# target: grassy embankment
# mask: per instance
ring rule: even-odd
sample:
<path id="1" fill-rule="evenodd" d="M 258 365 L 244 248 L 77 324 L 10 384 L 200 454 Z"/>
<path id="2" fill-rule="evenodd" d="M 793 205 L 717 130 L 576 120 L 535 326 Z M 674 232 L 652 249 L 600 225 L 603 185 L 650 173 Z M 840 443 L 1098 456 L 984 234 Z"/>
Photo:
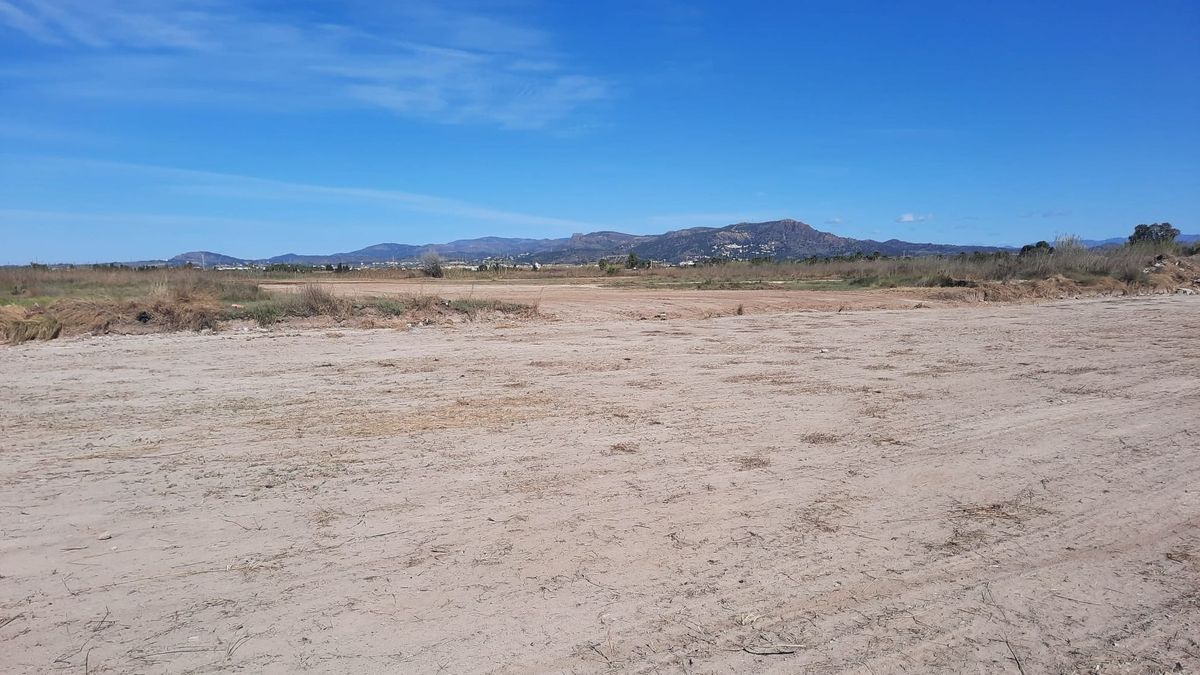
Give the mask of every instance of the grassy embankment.
<path id="1" fill-rule="evenodd" d="M 0 341 L 18 343 L 33 339 L 52 339 L 61 335 L 123 331 L 166 331 L 216 329 L 225 321 L 252 320 L 265 327 L 289 318 L 328 317 L 339 322 L 347 319 L 431 321 L 457 317 L 475 319 L 486 313 L 521 316 L 536 315 L 536 307 L 476 298 L 444 300 L 435 296 L 419 295 L 383 298 L 343 298 L 309 282 L 293 293 L 272 293 L 262 290 L 259 279 L 245 273 L 174 269 L 138 270 L 82 267 L 69 269 L 30 267 L 0 269 Z"/>

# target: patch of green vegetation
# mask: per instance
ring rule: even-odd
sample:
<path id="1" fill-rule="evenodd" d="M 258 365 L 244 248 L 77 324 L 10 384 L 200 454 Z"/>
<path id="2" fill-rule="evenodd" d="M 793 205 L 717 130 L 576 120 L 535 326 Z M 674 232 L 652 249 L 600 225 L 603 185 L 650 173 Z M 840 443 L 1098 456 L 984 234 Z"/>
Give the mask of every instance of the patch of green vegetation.
<path id="1" fill-rule="evenodd" d="M 284 308 L 280 307 L 277 303 L 269 302 L 265 302 L 256 305 L 248 311 L 248 316 L 260 325 L 265 327 L 275 323 L 282 318 L 285 314 Z"/>
<path id="2" fill-rule="evenodd" d="M 742 281 L 736 280 L 723 281 L 719 280 L 706 280 L 699 283 L 693 280 L 647 277 L 626 277 L 621 280 L 600 284 L 606 288 L 629 288 L 723 290 L 760 290 L 764 289 L 830 291 L 835 290 L 850 290 L 862 287 L 862 284 L 849 279 L 791 279 Z"/>
<path id="3" fill-rule="evenodd" d="M 401 316 L 409 312 L 413 304 L 394 299 L 384 298 L 371 301 L 371 303 L 380 314 L 384 316 Z"/>
<path id="4" fill-rule="evenodd" d="M 843 279 L 816 279 L 814 280 L 794 280 L 783 282 L 779 287 L 791 290 L 829 291 L 840 290 L 849 290 L 855 287 L 851 280 Z"/>
<path id="5" fill-rule="evenodd" d="M 465 313 L 472 318 L 484 311 L 493 311 L 508 314 L 530 313 L 534 308 L 530 305 L 487 299 L 479 299 L 468 298 L 449 300 L 446 306 L 452 310 Z"/>
<path id="6" fill-rule="evenodd" d="M 845 280 L 849 287 L 868 288 L 934 287 L 946 288 L 955 287 L 972 287 L 978 285 L 974 281 L 958 279 L 942 274 L 933 274 L 929 275 L 867 275 L 855 277 Z"/>
<path id="7" fill-rule="evenodd" d="M 700 290 L 762 290 L 772 287 L 760 280 L 746 281 L 720 280 L 706 279 L 695 286 Z"/>
<path id="8" fill-rule="evenodd" d="M 301 317 L 314 315 L 309 309 L 304 307 L 298 296 L 289 294 L 277 294 L 264 299 L 245 303 L 238 306 L 227 306 L 222 309 L 221 318 L 225 320 L 252 320 L 265 327 L 273 324 L 286 317 Z"/>
<path id="9" fill-rule="evenodd" d="M 264 327 L 275 323 L 284 317 L 345 316 L 353 310 L 353 306 L 345 300 L 337 297 L 315 285 L 306 285 L 298 293 L 290 294 L 266 295 L 263 299 L 247 302 L 236 307 L 228 306 L 222 310 L 221 318 L 226 320 L 235 319 L 253 320 Z"/>

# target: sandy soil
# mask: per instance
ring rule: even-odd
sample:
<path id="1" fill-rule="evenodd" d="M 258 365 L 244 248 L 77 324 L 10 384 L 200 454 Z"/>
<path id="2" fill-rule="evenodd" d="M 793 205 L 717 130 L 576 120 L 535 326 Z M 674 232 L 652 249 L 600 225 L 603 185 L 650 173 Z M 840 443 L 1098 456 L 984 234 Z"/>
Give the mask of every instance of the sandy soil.
<path id="1" fill-rule="evenodd" d="M 1159 672 L 1200 670 L 1200 439 L 1194 429 L 1200 398 L 1200 300 L 1163 297 L 940 309 L 788 313 L 661 321 L 564 321 L 387 330 L 320 330 L 128 336 L 32 343 L 0 351 L 0 672 L 606 672 Z"/>

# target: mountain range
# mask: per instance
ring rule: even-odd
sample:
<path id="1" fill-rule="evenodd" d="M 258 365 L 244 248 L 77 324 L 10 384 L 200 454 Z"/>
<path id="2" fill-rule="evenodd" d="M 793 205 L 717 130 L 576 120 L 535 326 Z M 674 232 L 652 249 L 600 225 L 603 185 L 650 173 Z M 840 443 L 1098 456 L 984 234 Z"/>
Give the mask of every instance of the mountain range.
<path id="1" fill-rule="evenodd" d="M 344 263 L 352 264 L 414 261 L 427 252 L 435 252 L 446 259 L 476 262 L 491 259 L 503 259 L 518 262 L 563 263 L 590 263 L 604 257 L 623 257 L 632 252 L 642 258 L 673 262 L 713 258 L 744 259 L 765 257 L 780 260 L 874 252 L 889 256 L 949 254 L 1010 250 L 1005 247 L 917 243 L 891 239 L 883 241 L 853 239 L 818 230 L 800 221 L 786 219 L 757 223 L 740 223 L 718 228 L 700 227 L 677 230 L 655 235 L 635 235 L 610 231 L 577 234 L 564 238 L 539 239 L 488 237 L 422 245 L 383 243 L 344 253 L 309 255 L 291 253 L 255 260 L 204 251 L 183 253 L 167 261 L 173 265 L 297 264 L 316 265 Z"/>
<path id="2" fill-rule="evenodd" d="M 1100 248 L 1116 246 L 1120 246 L 1124 244 L 1128 241 L 1128 237 L 1117 237 L 1100 240 L 1082 240 L 1081 243 L 1088 248 Z M 1176 243 L 1185 244 L 1200 242 L 1200 234 L 1180 234 L 1175 239 Z"/>

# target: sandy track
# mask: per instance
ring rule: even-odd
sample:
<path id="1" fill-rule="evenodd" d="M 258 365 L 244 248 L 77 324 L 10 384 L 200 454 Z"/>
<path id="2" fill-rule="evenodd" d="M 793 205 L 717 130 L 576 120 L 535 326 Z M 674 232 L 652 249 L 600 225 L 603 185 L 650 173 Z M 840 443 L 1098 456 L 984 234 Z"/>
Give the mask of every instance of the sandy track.
<path id="1" fill-rule="evenodd" d="M 1194 428 L 1200 384 L 1200 301 L 1170 297 L 948 309 L 767 315 L 645 322 L 552 322 L 503 328 L 482 324 L 428 329 L 111 337 L 0 348 L 0 433 L 0 672 L 178 672 L 247 671 L 468 672 L 1027 672 L 1151 672 L 1200 669 L 1200 446 Z"/>

